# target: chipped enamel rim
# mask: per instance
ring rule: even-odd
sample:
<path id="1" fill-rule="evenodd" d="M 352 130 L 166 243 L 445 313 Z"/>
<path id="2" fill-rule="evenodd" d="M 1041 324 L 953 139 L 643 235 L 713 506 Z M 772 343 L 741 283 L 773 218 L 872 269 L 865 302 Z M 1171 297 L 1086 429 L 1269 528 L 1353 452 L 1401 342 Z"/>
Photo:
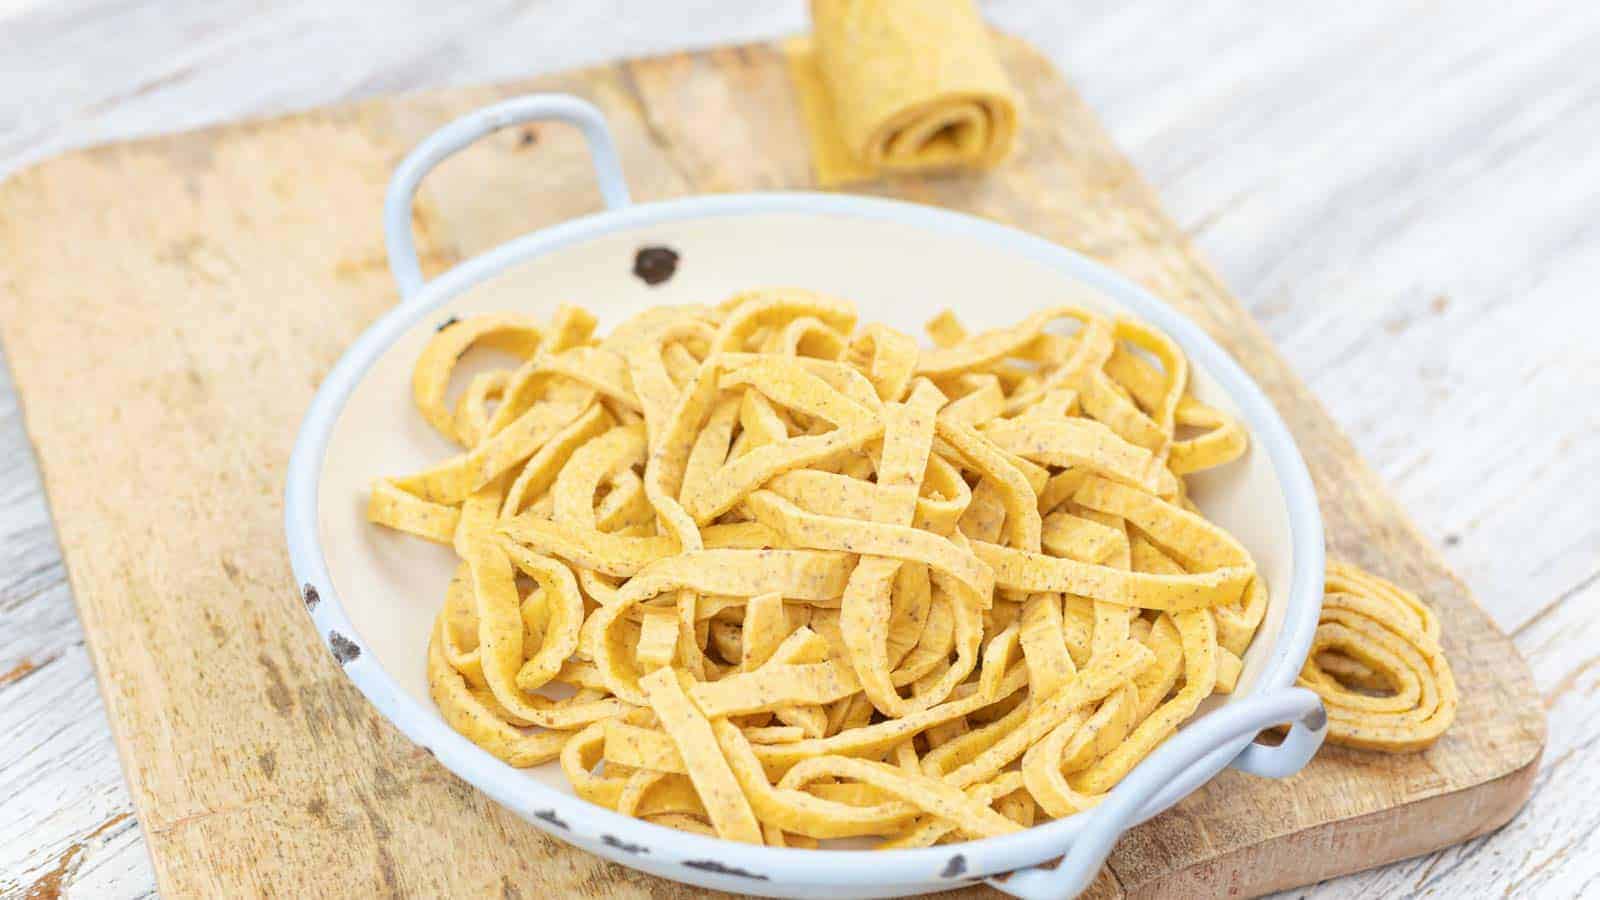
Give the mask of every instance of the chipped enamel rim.
<path id="1" fill-rule="evenodd" d="M 611 232 L 692 219 L 784 213 L 848 216 L 890 222 L 988 244 L 1038 263 L 1099 291 L 1172 337 L 1236 402 L 1256 445 L 1268 453 L 1287 505 L 1293 558 L 1285 615 L 1273 652 L 1256 683 L 1221 709 L 1192 720 L 1192 724 L 1241 720 L 1253 701 L 1281 700 L 1304 663 L 1320 613 L 1324 559 L 1323 527 L 1312 482 L 1288 429 L 1260 388 L 1206 333 L 1133 282 L 1069 250 L 1021 231 L 967 215 L 893 200 L 813 193 L 759 193 L 691 198 L 630 206 L 608 145 L 594 148 L 605 198 L 614 208 L 513 239 L 422 285 L 406 283 L 404 260 L 392 263 L 408 298 L 369 327 L 343 355 L 317 391 L 303 422 L 289 462 L 285 499 L 285 524 L 291 564 L 317 630 L 349 677 L 387 719 L 461 777 L 547 833 L 611 860 L 671 879 L 727 891 L 785 896 L 898 895 L 948 888 L 1051 861 L 1080 842 L 1107 846 L 1123 829 L 1167 809 L 1232 763 L 1257 774 L 1290 775 L 1308 760 L 1321 736 L 1272 748 L 1251 744 L 1251 733 L 1233 737 L 1209 728 L 1215 746 L 1191 761 L 1161 750 L 1132 770 L 1102 807 L 1002 837 L 917 849 L 867 852 L 750 846 L 671 829 L 622 815 L 536 782 L 466 739 L 407 693 L 361 648 L 361 639 L 337 597 L 319 541 L 318 490 L 325 451 L 335 423 L 359 380 L 389 345 L 419 320 L 458 294 L 514 266 Z M 480 112 L 479 134 L 520 120 L 496 108 Z M 1119 795 L 1145 800 L 1119 815 L 1109 808 Z M 409 233 L 398 246 L 391 232 L 390 253 L 410 251 Z M 537 103 L 544 116 L 564 117 Z"/>

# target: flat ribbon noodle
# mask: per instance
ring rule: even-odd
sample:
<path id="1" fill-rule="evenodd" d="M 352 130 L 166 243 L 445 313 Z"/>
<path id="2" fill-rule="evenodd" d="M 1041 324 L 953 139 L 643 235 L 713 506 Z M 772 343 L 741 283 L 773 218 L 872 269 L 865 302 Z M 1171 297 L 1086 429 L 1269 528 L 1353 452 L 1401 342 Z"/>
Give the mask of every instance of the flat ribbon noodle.
<path id="1" fill-rule="evenodd" d="M 1320 694 L 1329 713 L 1329 741 L 1362 749 L 1395 753 L 1422 750 L 1434 743 L 1454 721 L 1459 701 L 1454 676 L 1438 642 L 1438 617 L 1413 594 L 1385 580 L 1344 563 L 1329 562 L 1321 622 L 1298 683 Z M 1354 664 L 1338 674 L 1333 658 Z"/>
<path id="2" fill-rule="evenodd" d="M 934 348 L 881 324 L 860 327 L 850 303 L 796 288 L 748 291 L 716 306 L 652 307 L 601 335 L 591 314 L 565 306 L 547 324 L 510 312 L 466 318 L 430 336 L 413 376 L 413 397 L 425 421 L 464 449 L 421 473 L 376 479 L 366 502 L 369 521 L 450 547 L 459 559 L 428 640 L 429 692 L 450 727 L 514 767 L 557 761 L 578 796 L 629 816 L 727 840 L 795 847 L 864 836 L 889 849 L 993 837 L 1091 808 L 1213 695 L 1235 690 L 1271 598 L 1248 550 L 1189 501 L 1186 475 L 1236 460 L 1249 446 L 1241 423 L 1193 395 L 1188 363 L 1177 344 L 1140 322 L 1070 306 L 1043 310 L 1010 327 L 972 334 L 947 312 L 927 324 Z M 1352 567 L 1330 562 L 1324 614 L 1300 682 L 1325 697 L 1334 742 L 1394 752 L 1428 746 L 1452 721 L 1458 703 L 1433 612 L 1414 595 Z M 479 344 L 511 352 L 517 365 L 478 374 L 446 405 L 457 358 Z"/>

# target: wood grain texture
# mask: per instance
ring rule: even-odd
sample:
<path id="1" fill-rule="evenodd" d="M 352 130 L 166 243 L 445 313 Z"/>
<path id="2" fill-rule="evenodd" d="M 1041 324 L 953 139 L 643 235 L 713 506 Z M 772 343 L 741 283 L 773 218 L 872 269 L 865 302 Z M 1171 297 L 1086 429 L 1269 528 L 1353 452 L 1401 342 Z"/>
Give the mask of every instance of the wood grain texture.
<path id="1" fill-rule="evenodd" d="M 73 154 L 22 174 L 5 187 L 0 245 L 27 264 L 6 285 L 4 328 L 85 623 L 160 885 L 178 894 L 326 892 L 337 883 L 384 886 L 398 893 L 451 894 L 505 883 L 568 891 L 586 883 L 637 891 L 643 878 L 553 843 L 492 806 L 391 730 L 343 680 L 303 618 L 277 535 L 282 468 L 300 411 L 332 360 L 392 298 L 375 220 L 384 180 L 398 155 L 439 122 L 499 96 L 535 89 L 580 92 L 606 109 L 640 200 L 698 192 L 807 185 L 809 174 L 791 92 L 777 51 L 758 45 L 614 65 L 505 88 L 451 91 Z M 1140 280 L 1209 329 L 1274 397 L 1300 440 L 1320 489 L 1334 552 L 1423 589 L 1452 625 L 1446 641 L 1465 699 L 1455 730 L 1431 753 L 1382 760 L 1334 749 L 1283 790 L 1231 773 L 1125 840 L 1110 866 L 1124 893 L 1182 896 L 1199 883 L 1257 893 L 1434 847 L 1500 824 L 1519 806 L 1542 742 L 1542 722 L 1517 655 L 1425 547 L 1318 406 L 1160 212 L 1152 195 L 1041 56 L 1009 40 L 1003 56 L 1032 108 L 1061 111 L 1035 120 L 1013 164 L 983 178 L 895 179 L 879 192 L 974 211 L 1078 247 Z M 526 229 L 566 219 L 597 205 L 581 144 L 566 128 L 543 126 L 504 133 L 442 167 L 417 215 L 423 244 L 436 270 Z M 1302 830 L 1364 815 L 1360 853 L 1331 852 L 1344 835 L 1330 827 L 1328 846 L 1293 842 Z M 1443 796 L 1448 815 L 1386 817 L 1373 814 Z M 121 185 L 136 185 L 139 202 L 79 212 Z M 541 197 L 537 211 L 506 198 Z M 457 847 L 494 847 L 461 860 Z"/>
<path id="2" fill-rule="evenodd" d="M 1585 511 L 1600 503 L 1600 481 L 1584 476 L 1600 445 L 1595 415 L 1566 398 L 1592 395 L 1600 370 L 1590 343 L 1600 310 L 1582 299 L 1600 272 L 1600 235 L 1588 226 L 1600 187 L 1589 146 L 1600 126 L 1595 7 L 1546 0 L 1507 7 L 1478 0 L 1441 5 L 1377 3 L 1055 4 L 1020 1 L 985 4 L 998 23 L 1033 40 L 1066 69 L 1188 230 L 1458 570 L 1464 573 L 1530 660 L 1551 714 L 1551 746 L 1530 809 L 1497 834 L 1430 857 L 1322 885 L 1317 896 L 1444 894 L 1469 890 L 1524 896 L 1580 896 L 1600 869 L 1600 809 L 1590 802 L 1600 765 L 1600 667 L 1594 666 L 1600 527 Z M 350 3 L 166 3 L 157 17 L 136 3 L 90 0 L 46 4 L 15 0 L 0 6 L 0 74 L 28 89 L 0 96 L 0 173 L 76 144 L 405 88 L 500 79 L 604 58 L 787 31 L 801 27 L 799 3 L 609 5 L 461 3 L 379 18 Z M 61 885 L 84 896 L 144 896 L 154 887 L 137 828 L 100 826 L 131 808 L 104 722 L 26 445 L 6 391 L 0 391 L 0 617 L 0 849 L 0 897 L 62 871 Z"/>

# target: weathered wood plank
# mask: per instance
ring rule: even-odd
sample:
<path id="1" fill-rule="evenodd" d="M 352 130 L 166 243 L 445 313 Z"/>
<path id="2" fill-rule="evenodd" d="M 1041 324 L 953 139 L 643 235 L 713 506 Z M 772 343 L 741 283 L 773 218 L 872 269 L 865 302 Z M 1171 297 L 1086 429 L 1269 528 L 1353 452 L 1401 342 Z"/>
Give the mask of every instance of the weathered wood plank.
<path id="1" fill-rule="evenodd" d="M 276 491 L 298 413 L 330 362 L 393 297 L 381 264 L 376 203 L 391 161 L 437 123 L 498 96 L 533 89 L 579 91 L 606 108 L 640 200 L 710 190 L 806 185 L 796 114 L 777 51 L 761 44 L 695 56 L 669 56 L 542 79 L 534 84 L 433 94 L 71 155 L 29 171 L 8 184 L 0 242 L 29 263 L 9 285 L 5 329 L 28 410 L 96 664 L 108 673 L 108 708 L 162 884 L 178 891 L 323 889 L 336 862 L 362 882 L 427 893 L 478 889 L 509 870 L 526 884 L 633 883 L 591 857 L 558 849 L 451 779 L 383 723 L 330 665 L 299 610 L 279 546 Z M 1309 394 L 1157 208 L 1153 196 L 1042 57 L 1008 41 L 1002 53 L 1032 107 L 1059 110 L 1030 129 L 1015 163 L 982 179 L 902 179 L 875 189 L 997 217 L 1098 256 L 1148 285 L 1213 333 L 1274 397 L 1299 437 L 1320 489 L 1334 550 L 1424 588 L 1453 623 L 1447 641 L 1465 698 L 1456 730 L 1429 755 L 1391 760 L 1377 773 L 1364 755 L 1330 751 L 1285 790 L 1228 774 L 1122 844 L 1111 867 L 1131 894 L 1181 894 L 1217 876 L 1250 893 L 1349 869 L 1336 827 L 1322 844 L 1292 843 L 1305 829 L 1359 817 L 1371 837 L 1359 859 L 1381 860 L 1399 838 L 1413 853 L 1498 824 L 1522 801 L 1519 773 L 1538 756 L 1539 718 L 1513 714 L 1529 686 L 1509 647 L 1415 535 Z M 516 232 L 565 219 L 596 205 L 579 141 L 568 129 L 540 128 L 533 142 L 505 133 L 446 165 L 428 187 L 420 230 L 440 265 L 476 253 Z M 467 865 L 389 849 L 418 842 L 442 826 L 504 848 Z M 1419 821 L 1370 816 L 1400 805 L 1469 794 L 1480 813 Z M 139 205 L 103 207 L 92 221 L 74 220 L 84 201 L 122 184 L 139 184 Z M 65 220 L 96 250 L 39 239 L 21 224 Z M 147 488 L 137 494 L 74 477 L 80 471 Z M 67 367 L 55 349 L 75 341 L 85 351 Z M 296 161 L 306 146 L 316 146 L 316 172 Z M 541 197 L 537 210 L 505 199 Z"/>
<path id="2" fill-rule="evenodd" d="M 0 897 L 39 886 L 101 886 L 106 897 L 135 897 L 153 890 L 153 877 L 107 725 L 98 690 L 64 576 L 59 553 L 7 370 L 0 369 L 0 624 L 0 766 Z"/>
<path id="3" fill-rule="evenodd" d="M 1544 628 L 1582 626 L 1567 611 L 1591 606 L 1600 532 L 1585 511 L 1600 502 L 1600 484 L 1584 476 L 1600 430 L 1563 396 L 1595 387 L 1594 305 L 1580 300 L 1596 279 L 1596 234 L 1584 227 L 1598 189 L 1588 147 L 1597 130 L 1594 9 L 1585 4 L 1308 4 L 1077 4 L 987 3 L 998 22 L 1038 43 L 1067 70 L 1211 259 L 1449 558 L 1517 637 L 1544 690 L 1566 689 L 1552 721 L 1550 758 L 1572 772 L 1600 757 L 1593 742 L 1563 731 L 1600 709 L 1579 643 L 1546 638 Z M 536 2 L 505 13 L 471 2 L 413 18 L 361 16 L 355 4 L 278 4 L 267 14 L 241 3 L 167 4 L 158 18 L 122 2 L 18 3 L 0 9 L 0 71 L 31 86 L 0 98 L 0 173 L 76 144 L 420 86 L 502 79 L 598 59 L 667 49 L 693 31 L 701 43 L 789 31 L 800 25 L 798 4 L 738 4 L 661 16 L 637 5 L 597 26 L 593 11 Z M 1428 889 L 1510 889 L 1530 871 L 1561 896 L 1592 874 L 1599 844 L 1583 789 L 1540 791 L 1530 811 L 1485 844 L 1330 885 L 1337 894 L 1406 892 L 1425 872 Z M 69 600 L 56 573 L 42 593 L 0 579 L 4 621 L 20 613 L 23 629 L 0 629 L 0 670 L 55 657 L 35 678 L 0 685 L 0 710 L 18 709 L 44 676 L 85 686 L 70 706 L 90 721 L 99 715 Z M 46 784 L 21 807 L 30 822 L 63 823 L 63 849 L 101 825 L 98 807 L 72 798 L 124 791 L 108 741 L 96 763 L 70 770 L 87 785 L 82 795 L 25 764 L 0 767 L 0 784 Z M 50 533 L 12 515 L 40 498 L 28 475 L 0 476 L 0 541 L 23 546 L 1 579 L 55 556 Z M 132 897 L 149 891 L 149 869 L 135 848 L 124 891 L 86 862 L 67 883 Z M 50 867 L 0 827 L 0 885 Z M 17 430 L 0 428 L 0 467 L 27 455 Z M 68 756 L 86 741 L 69 730 L 52 738 L 45 757 Z M 1561 860 L 1547 851 L 1571 843 Z M 103 61 L 84 73 L 81 58 Z"/>

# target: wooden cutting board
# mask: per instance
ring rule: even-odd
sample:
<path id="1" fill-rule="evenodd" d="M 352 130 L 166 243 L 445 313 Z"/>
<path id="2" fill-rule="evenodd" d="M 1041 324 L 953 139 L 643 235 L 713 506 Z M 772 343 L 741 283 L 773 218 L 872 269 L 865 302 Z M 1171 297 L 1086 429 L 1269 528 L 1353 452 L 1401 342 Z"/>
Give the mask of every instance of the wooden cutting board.
<path id="1" fill-rule="evenodd" d="M 622 63 L 501 86 L 412 95 L 72 153 L 0 184 L 0 322 L 114 732 L 163 895 L 690 896 L 699 892 L 623 869 L 553 841 L 494 805 L 392 729 L 345 680 L 301 609 L 281 536 L 281 492 L 290 445 L 313 390 L 345 347 L 394 300 L 378 222 L 385 179 L 401 156 L 431 129 L 472 108 L 523 91 L 573 91 L 603 107 L 616 133 L 635 199 L 810 186 L 807 145 L 782 57 L 775 45 L 760 44 Z M 987 177 L 897 178 L 862 190 L 960 209 L 1013 224 L 1089 254 L 1134 278 L 1205 327 L 1266 389 L 1298 438 L 1320 492 L 1331 552 L 1416 588 L 1439 608 L 1463 699 L 1456 727 L 1427 754 L 1393 757 L 1329 748 L 1299 777 L 1276 783 L 1230 772 L 1123 841 L 1094 890 L 1102 896 L 1174 897 L 1264 893 L 1418 854 L 1497 828 L 1523 805 L 1543 748 L 1544 721 L 1525 663 L 1417 532 L 1322 408 L 1160 208 L 1156 198 L 1049 63 L 1021 42 L 1002 37 L 1000 51 L 1031 112 L 1017 157 Z M 426 183 L 415 219 L 427 263 L 434 272 L 506 238 L 599 208 L 583 143 L 564 126 L 538 126 L 502 133 L 447 164 Z"/>

